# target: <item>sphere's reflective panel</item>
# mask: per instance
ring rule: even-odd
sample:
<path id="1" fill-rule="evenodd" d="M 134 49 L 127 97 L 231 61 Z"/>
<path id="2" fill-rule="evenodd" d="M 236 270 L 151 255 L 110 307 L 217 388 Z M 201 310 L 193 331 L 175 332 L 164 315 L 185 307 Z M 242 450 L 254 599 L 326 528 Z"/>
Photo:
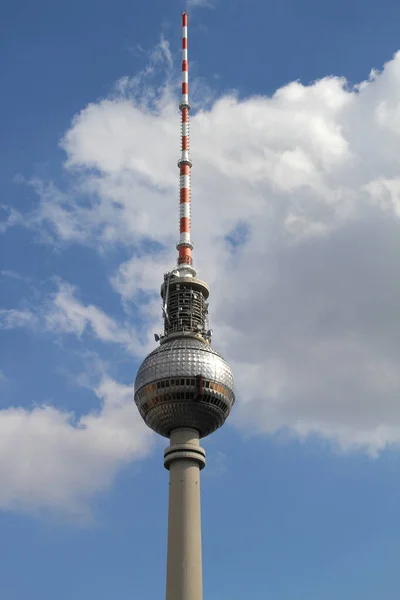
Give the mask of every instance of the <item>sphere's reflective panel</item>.
<path id="1" fill-rule="evenodd" d="M 167 340 L 147 356 L 138 371 L 135 383 L 135 402 L 146 424 L 159 434 L 169 437 L 171 431 L 176 428 L 188 427 L 196 429 L 201 437 L 205 437 L 223 425 L 235 401 L 234 382 L 231 369 L 221 355 L 208 344 L 197 339 L 188 337 Z"/>

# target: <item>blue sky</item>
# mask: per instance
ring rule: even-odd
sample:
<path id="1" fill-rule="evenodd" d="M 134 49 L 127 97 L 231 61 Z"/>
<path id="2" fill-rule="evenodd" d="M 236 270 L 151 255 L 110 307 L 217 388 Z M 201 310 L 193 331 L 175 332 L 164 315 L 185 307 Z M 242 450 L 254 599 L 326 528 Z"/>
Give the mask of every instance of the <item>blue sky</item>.
<path id="1" fill-rule="evenodd" d="M 394 1 L 368 2 L 223 0 L 213 3 L 191 2 L 189 55 L 193 110 L 192 127 L 194 257 L 201 277 L 210 283 L 213 343 L 232 365 L 238 386 L 238 403 L 226 427 L 203 442 L 209 457 L 202 484 L 205 599 L 212 600 L 267 597 L 276 600 L 372 600 L 397 598 L 399 541 L 400 345 L 398 340 L 400 172 L 400 64 L 398 26 L 400 7 Z M 175 259 L 179 146 L 180 2 L 135 3 L 123 1 L 9 3 L 4 7 L 0 37 L 3 80 L 1 153 L 0 266 L 1 301 L 0 310 L 0 575 L 6 599 L 160 598 L 164 596 L 168 478 L 161 456 L 165 443 L 144 428 L 133 406 L 132 381 L 161 324 L 158 286 Z"/>

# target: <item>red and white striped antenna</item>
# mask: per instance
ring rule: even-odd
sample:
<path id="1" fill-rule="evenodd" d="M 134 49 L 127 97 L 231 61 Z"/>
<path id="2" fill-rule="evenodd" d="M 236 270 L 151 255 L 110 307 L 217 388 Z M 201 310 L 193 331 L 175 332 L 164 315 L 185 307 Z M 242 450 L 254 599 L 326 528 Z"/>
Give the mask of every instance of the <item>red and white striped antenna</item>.
<path id="1" fill-rule="evenodd" d="M 178 255 L 178 269 L 181 276 L 195 276 L 196 272 L 192 265 L 192 252 L 193 246 L 190 235 L 191 217 L 191 169 L 192 165 L 189 154 L 189 113 L 190 109 L 189 98 L 188 65 L 188 40 L 187 36 L 188 16 L 186 10 L 182 14 L 182 95 L 181 102 L 179 106 L 181 113 L 181 157 L 178 162 L 178 166 L 180 170 L 180 238 L 177 245 Z"/>

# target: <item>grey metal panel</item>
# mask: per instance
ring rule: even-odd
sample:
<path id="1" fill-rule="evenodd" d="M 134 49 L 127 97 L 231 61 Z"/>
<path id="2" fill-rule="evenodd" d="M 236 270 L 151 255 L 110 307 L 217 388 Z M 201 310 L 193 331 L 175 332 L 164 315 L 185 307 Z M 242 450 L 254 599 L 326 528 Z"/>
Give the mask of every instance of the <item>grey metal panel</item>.
<path id="1" fill-rule="evenodd" d="M 224 384 L 234 392 L 234 382 L 232 372 L 229 366 L 221 355 L 207 344 L 192 338 L 179 338 L 165 343 L 154 350 L 144 361 L 138 371 L 135 382 L 136 391 L 145 385 L 160 379 L 180 376 L 184 377 L 195 376 L 201 374 L 206 378 Z"/>

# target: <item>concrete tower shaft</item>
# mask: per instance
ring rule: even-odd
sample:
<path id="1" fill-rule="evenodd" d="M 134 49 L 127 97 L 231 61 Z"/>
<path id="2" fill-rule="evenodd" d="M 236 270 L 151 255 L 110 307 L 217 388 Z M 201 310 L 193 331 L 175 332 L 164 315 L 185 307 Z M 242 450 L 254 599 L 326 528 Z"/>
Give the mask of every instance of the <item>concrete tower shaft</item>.
<path id="1" fill-rule="evenodd" d="M 205 465 L 205 451 L 200 447 L 198 434 L 195 430 L 187 429 L 176 429 L 171 435 L 170 445 L 164 452 L 164 464 L 170 473 L 168 528 L 167 579 L 166 588 L 166 600 L 202 600 L 202 563 L 200 489 L 200 471 Z"/>

